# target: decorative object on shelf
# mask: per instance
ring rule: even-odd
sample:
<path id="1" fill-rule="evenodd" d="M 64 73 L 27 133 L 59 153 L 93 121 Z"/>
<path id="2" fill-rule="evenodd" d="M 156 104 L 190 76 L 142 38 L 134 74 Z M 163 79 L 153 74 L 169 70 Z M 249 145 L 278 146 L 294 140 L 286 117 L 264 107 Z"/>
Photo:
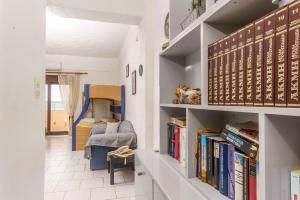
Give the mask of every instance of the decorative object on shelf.
<path id="1" fill-rule="evenodd" d="M 199 17 L 205 12 L 206 8 L 206 0 L 193 0 L 192 3 L 192 9 L 188 15 L 182 22 L 182 23 L 180 24 L 183 31 L 185 29 L 191 24 Z"/>
<path id="2" fill-rule="evenodd" d="M 278 5 L 279 5 L 279 7 L 285 6 L 286 5 L 294 1 L 295 0 L 272 0 L 272 3 Z"/>
<path id="3" fill-rule="evenodd" d="M 169 47 L 170 43 L 168 42 L 170 41 L 163 43 L 162 47 L 162 51 L 163 50 Z"/>
<path id="4" fill-rule="evenodd" d="M 170 37 L 170 21 L 169 14 L 168 12 L 165 19 L 164 28 L 164 32 L 166 39 L 168 39 L 169 41 Z"/>
<path id="5" fill-rule="evenodd" d="M 201 92 L 199 88 L 190 89 L 188 86 L 184 85 L 178 85 L 176 88 L 176 93 L 177 99 L 174 99 L 173 102 L 175 104 L 192 104 L 196 105 L 197 104 L 201 104 Z"/>
<path id="6" fill-rule="evenodd" d="M 127 64 L 126 67 L 126 78 L 130 77 L 129 76 L 129 64 Z"/>
<path id="7" fill-rule="evenodd" d="M 136 93 L 136 71 L 135 69 L 132 73 L 131 77 L 132 79 L 132 95 L 135 95 Z"/>
<path id="8" fill-rule="evenodd" d="M 139 75 L 142 76 L 143 74 L 143 65 L 141 63 L 139 66 Z"/>

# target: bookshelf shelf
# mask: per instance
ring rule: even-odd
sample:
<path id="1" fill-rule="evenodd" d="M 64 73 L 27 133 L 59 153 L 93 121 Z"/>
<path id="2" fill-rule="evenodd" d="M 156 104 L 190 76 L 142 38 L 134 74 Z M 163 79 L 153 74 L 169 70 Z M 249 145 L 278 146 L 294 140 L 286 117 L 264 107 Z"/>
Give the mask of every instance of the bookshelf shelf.
<path id="1" fill-rule="evenodd" d="M 211 186 L 207 184 L 202 182 L 197 178 L 192 178 L 188 180 L 198 191 L 205 195 L 207 200 L 228 200 L 230 199 L 224 196 L 225 195 L 220 194 L 218 190 L 217 190 Z"/>
<path id="2" fill-rule="evenodd" d="M 299 143 L 300 139 L 300 108 L 274 107 L 235 106 L 219 105 L 208 105 L 208 45 L 226 36 L 242 27 L 276 9 L 271 0 L 218 0 L 215 4 L 213 0 L 207 0 L 207 7 L 206 12 L 202 15 L 192 24 L 188 28 L 181 32 L 177 29 L 173 27 L 175 22 L 179 20 L 183 16 L 176 16 L 177 11 L 181 9 L 179 5 L 186 4 L 187 1 L 179 0 L 172 0 L 170 7 L 170 16 L 177 19 L 170 24 L 172 35 L 169 47 L 160 53 L 160 136 L 160 155 L 162 160 L 187 180 L 198 191 L 203 195 L 202 199 L 209 200 L 227 200 L 228 198 L 223 196 L 219 192 L 209 185 L 200 181 L 196 176 L 196 172 L 194 162 L 194 144 L 196 140 L 196 131 L 200 128 L 213 128 L 211 127 L 223 128 L 228 123 L 244 122 L 249 120 L 257 122 L 259 126 L 259 155 L 257 177 L 257 199 L 262 200 L 266 200 L 270 199 L 274 200 L 289 199 L 289 174 L 292 169 L 300 169 L 300 147 Z M 187 121 L 187 168 L 182 168 L 177 162 L 167 155 L 167 123 L 171 117 L 177 116 L 185 116 Z M 202 94 L 202 105 L 175 104 L 171 103 L 175 96 L 175 87 L 180 84 L 186 84 L 192 87 L 196 87 L 201 88 Z M 191 64 L 195 69 L 189 72 L 187 69 Z"/>

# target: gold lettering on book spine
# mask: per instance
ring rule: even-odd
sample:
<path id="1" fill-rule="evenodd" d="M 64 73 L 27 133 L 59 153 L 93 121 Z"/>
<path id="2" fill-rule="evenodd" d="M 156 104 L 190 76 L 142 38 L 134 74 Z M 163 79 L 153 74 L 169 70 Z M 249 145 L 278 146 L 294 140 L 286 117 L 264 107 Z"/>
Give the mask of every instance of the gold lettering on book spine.
<path id="1" fill-rule="evenodd" d="M 213 92 L 212 94 L 213 90 L 213 72 L 212 59 L 210 59 L 209 62 L 209 87 L 208 85 L 209 89 L 209 102 L 212 102 L 213 100 Z"/>
<path id="2" fill-rule="evenodd" d="M 262 56 L 263 46 L 263 42 L 259 42 L 258 45 L 258 53 L 256 57 L 256 84 L 255 89 L 256 93 L 255 97 L 257 102 L 258 101 L 261 102 L 262 100 Z"/>
<path id="3" fill-rule="evenodd" d="M 235 50 L 233 53 L 232 64 L 231 62 L 232 70 L 232 79 L 231 77 L 232 83 L 232 91 L 231 95 L 232 95 L 231 97 L 232 101 L 236 101 L 236 80 L 237 82 L 236 73 L 237 73 L 236 68 L 237 53 Z"/>
<path id="4" fill-rule="evenodd" d="M 239 61 L 239 94 L 238 92 L 239 96 L 239 100 L 243 100 L 244 98 L 244 51 L 242 48 L 240 51 L 241 53 Z"/>
<path id="5" fill-rule="evenodd" d="M 285 99 L 285 87 L 286 89 L 285 82 L 285 44 L 285 34 L 281 34 L 280 37 L 280 47 L 278 50 L 278 67 L 277 65 L 278 70 L 277 79 L 278 79 L 277 92 L 277 100 L 282 101 L 286 100 Z"/>
<path id="6" fill-rule="evenodd" d="M 215 103 L 218 102 L 218 71 L 217 67 L 218 69 L 217 65 L 218 67 L 217 62 L 217 57 L 215 57 L 214 60 L 214 67 L 213 65 L 214 69 L 214 85 L 213 83 L 214 87 L 214 94 L 213 98 Z"/>
<path id="7" fill-rule="evenodd" d="M 295 40 L 293 45 L 292 46 L 292 53 L 291 72 L 291 76 L 290 83 L 291 89 L 290 87 L 291 92 L 290 97 L 292 101 L 299 101 L 299 87 L 298 89 L 299 83 L 299 37 L 300 31 L 298 27 L 296 30 L 295 28 L 294 34 Z"/>
<path id="8" fill-rule="evenodd" d="M 268 41 L 269 47 L 267 53 L 267 57 L 266 74 L 266 100 L 268 101 L 272 101 L 273 99 L 273 42 L 272 38 L 269 38 Z"/>
<path id="9" fill-rule="evenodd" d="M 220 57 L 219 73 L 219 85 L 220 83 L 219 87 L 220 91 L 219 92 L 219 98 L 222 103 L 224 100 L 224 79 L 223 72 L 224 74 L 223 65 L 223 56 Z"/>
<path id="10" fill-rule="evenodd" d="M 251 101 L 252 99 L 252 90 L 253 92 L 252 84 L 253 80 L 252 67 L 252 59 L 253 47 L 251 44 L 248 48 L 249 54 L 247 58 L 247 76 L 246 74 L 247 78 L 247 100 Z"/>
<path id="11" fill-rule="evenodd" d="M 230 72 L 229 65 L 230 67 L 229 62 L 229 53 L 225 55 L 226 57 L 225 72 L 225 98 L 226 102 L 229 102 L 230 100 L 230 74 L 229 74 Z"/>

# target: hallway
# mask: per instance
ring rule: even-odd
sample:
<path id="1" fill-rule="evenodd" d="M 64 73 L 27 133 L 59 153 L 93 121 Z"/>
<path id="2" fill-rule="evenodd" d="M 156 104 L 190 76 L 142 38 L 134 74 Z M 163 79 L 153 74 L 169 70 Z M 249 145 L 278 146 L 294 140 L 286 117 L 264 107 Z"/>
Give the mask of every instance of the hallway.
<path id="1" fill-rule="evenodd" d="M 46 161 L 45 172 L 46 170 L 45 179 L 45 200 L 134 200 L 134 173 L 129 169 L 123 170 L 115 173 L 115 185 L 111 186 L 109 183 L 109 175 L 106 170 L 90 171 L 89 166 L 89 161 L 83 158 L 83 151 L 71 152 L 71 137 L 67 136 L 48 136 L 46 139 Z"/>

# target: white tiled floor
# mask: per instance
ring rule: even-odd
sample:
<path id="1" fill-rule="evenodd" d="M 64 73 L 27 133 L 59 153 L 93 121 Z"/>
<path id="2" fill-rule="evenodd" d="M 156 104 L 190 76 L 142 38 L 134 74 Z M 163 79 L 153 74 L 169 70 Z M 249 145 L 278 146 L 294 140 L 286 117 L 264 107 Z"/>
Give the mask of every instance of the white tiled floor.
<path id="1" fill-rule="evenodd" d="M 45 200 L 124 200 L 136 200 L 134 190 L 134 172 L 130 169 L 119 171 L 115 173 L 115 185 L 111 186 L 109 183 L 109 175 L 106 170 L 94 171 L 90 171 L 89 161 L 83 158 L 83 151 L 71 152 L 71 138 L 68 136 L 49 136 L 45 138 L 47 142 L 46 157 L 45 191 Z"/>

